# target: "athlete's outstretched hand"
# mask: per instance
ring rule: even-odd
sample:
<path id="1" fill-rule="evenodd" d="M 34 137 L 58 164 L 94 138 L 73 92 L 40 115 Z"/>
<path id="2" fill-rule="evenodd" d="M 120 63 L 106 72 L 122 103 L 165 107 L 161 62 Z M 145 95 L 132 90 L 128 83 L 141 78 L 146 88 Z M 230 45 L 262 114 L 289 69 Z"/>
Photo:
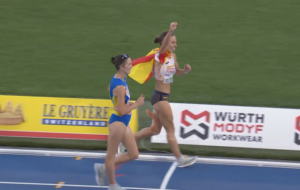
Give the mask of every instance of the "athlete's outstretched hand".
<path id="1" fill-rule="evenodd" d="M 184 66 L 184 72 L 187 73 L 191 70 L 191 68 L 189 64 L 185 65 Z"/>
<path id="2" fill-rule="evenodd" d="M 177 22 L 172 22 L 170 25 L 170 30 L 173 31 L 175 30 L 177 26 Z"/>
<path id="3" fill-rule="evenodd" d="M 136 102 L 138 105 L 139 106 L 143 105 L 144 104 L 144 100 L 145 96 L 144 98 L 143 93 L 136 101 Z"/>

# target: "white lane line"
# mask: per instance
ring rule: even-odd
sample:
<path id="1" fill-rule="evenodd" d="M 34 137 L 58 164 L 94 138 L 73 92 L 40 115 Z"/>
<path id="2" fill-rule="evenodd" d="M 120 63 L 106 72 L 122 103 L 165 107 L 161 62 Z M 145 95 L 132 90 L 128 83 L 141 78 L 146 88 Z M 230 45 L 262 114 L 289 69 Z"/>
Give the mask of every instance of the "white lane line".
<path id="1" fill-rule="evenodd" d="M 266 167 L 282 168 L 295 169 L 300 169 L 300 162 L 294 161 L 280 161 L 272 160 L 274 161 L 264 160 L 245 159 L 223 158 L 212 158 L 198 157 L 197 163 L 206 164 L 211 164 L 232 165 L 243 166 Z M 17 155 L 45 156 L 62 157 L 71 157 L 94 158 L 105 158 L 106 154 L 103 152 L 94 153 L 96 152 L 78 151 L 70 150 L 66 151 L 60 150 L 49 150 L 45 149 L 39 150 L 34 149 L 4 148 L 0 148 L 0 154 Z M 146 161 L 159 161 L 174 162 L 174 156 L 148 155 L 150 154 L 140 154 L 137 160 Z"/>
<path id="2" fill-rule="evenodd" d="M 160 187 L 160 190 L 166 190 L 166 188 L 171 177 L 175 170 L 177 166 L 177 162 L 173 162 L 173 163 L 166 174 L 164 178 Z"/>
<path id="3" fill-rule="evenodd" d="M 67 187 L 77 187 L 94 188 L 103 188 L 107 189 L 108 187 L 109 186 L 104 186 L 88 185 L 82 185 L 66 184 L 59 184 L 43 183 L 34 183 L 18 182 L 4 182 L 0 181 L 0 184 L 18 185 L 32 185 L 49 186 L 58 186 L 58 185 L 62 187 L 64 186 Z M 128 189 L 143 190 L 161 190 L 159 189 L 143 188 L 131 187 L 123 187 Z M 171 190 L 173 189 L 169 189 L 167 190 Z"/>

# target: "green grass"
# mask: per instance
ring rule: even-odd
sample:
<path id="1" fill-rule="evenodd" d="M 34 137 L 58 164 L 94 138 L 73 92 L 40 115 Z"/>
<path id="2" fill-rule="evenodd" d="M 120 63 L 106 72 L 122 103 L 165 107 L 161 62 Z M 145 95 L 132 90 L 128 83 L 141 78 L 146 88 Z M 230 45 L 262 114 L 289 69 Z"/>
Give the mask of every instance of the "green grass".
<path id="1" fill-rule="evenodd" d="M 207 103 L 220 104 L 283 107 L 300 107 L 300 102 L 298 96 L 300 89 L 296 87 L 300 79 L 299 73 L 300 25 L 298 21 L 300 14 L 299 10 L 300 2 L 296 0 L 258 0 L 250 1 L 228 0 L 224 1 L 192 0 L 187 3 L 179 0 L 163 2 L 157 0 L 151 1 L 127 1 L 67 0 L 63 1 L 53 0 L 45 0 L 41 1 L 33 0 L 2 0 L 0 4 L 0 61 L 1 65 L 0 86 L 2 94 L 106 98 L 109 96 L 105 90 L 115 69 L 109 62 L 110 57 L 126 51 L 133 59 L 142 56 L 155 46 L 153 42 L 154 37 L 164 30 L 168 29 L 170 21 L 178 21 L 178 28 L 175 33 L 178 40 L 177 54 L 180 66 L 189 63 L 192 67 L 192 71 L 189 75 L 175 79 L 172 89 L 171 101 L 176 102 Z M 154 86 L 154 79 L 141 86 L 130 79 L 129 83 L 133 99 L 137 98 L 141 93 L 145 94 L 148 101 Z"/>
<path id="2" fill-rule="evenodd" d="M 297 88 L 300 78 L 299 72 L 300 28 L 299 20 L 300 16 L 300 2 L 296 0 L 254 0 L 250 1 L 230 0 L 217 0 L 161 1 L 157 0 L 149 1 L 144 0 L 138 1 L 130 0 L 126 1 L 70 0 L 59 1 L 55 0 L 0 0 L 0 94 L 68 97 L 109 98 L 106 89 L 110 78 L 115 72 L 114 66 L 108 62 L 110 57 L 125 52 L 133 58 L 143 56 L 156 46 L 153 42 L 154 38 L 169 27 L 170 22 L 177 21 L 179 26 L 175 32 L 178 42 L 178 47 L 176 52 L 180 66 L 189 63 L 193 69 L 188 75 L 176 78 L 172 85 L 171 102 L 178 102 L 278 107 L 300 108 L 299 94 L 300 88 Z M 132 99 L 136 99 L 140 94 L 144 94 L 148 101 L 154 88 L 154 79 L 141 86 L 129 78 L 129 83 Z M 1 145 L 7 144 L 7 140 L 2 140 Z M 149 124 L 143 121 L 142 126 Z M 213 153 L 214 148 L 208 148 Z"/>

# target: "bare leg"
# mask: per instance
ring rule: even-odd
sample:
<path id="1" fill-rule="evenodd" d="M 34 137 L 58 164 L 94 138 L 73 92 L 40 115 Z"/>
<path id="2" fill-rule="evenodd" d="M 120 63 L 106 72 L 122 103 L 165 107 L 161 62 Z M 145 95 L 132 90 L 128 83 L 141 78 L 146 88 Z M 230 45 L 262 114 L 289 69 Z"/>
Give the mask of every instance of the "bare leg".
<path id="1" fill-rule="evenodd" d="M 136 133 L 134 135 L 135 139 L 138 140 L 150 137 L 151 136 L 159 134 L 161 130 L 162 126 L 160 123 L 159 119 L 155 110 L 154 110 L 153 114 L 148 110 L 146 110 L 147 115 L 151 118 L 152 118 L 152 125 L 150 127 L 144 128 Z"/>
<path id="2" fill-rule="evenodd" d="M 109 134 L 107 146 L 107 153 L 105 161 L 105 168 L 107 173 L 108 179 L 109 184 L 116 184 L 115 177 L 114 167 L 115 159 L 115 155 L 117 148 L 123 137 L 125 133 L 126 129 L 126 128 L 123 123 L 119 122 L 114 122 L 113 124 L 109 125 Z"/>
<path id="3" fill-rule="evenodd" d="M 122 142 L 127 149 L 127 153 L 126 153 L 119 155 L 118 156 L 115 160 L 115 165 L 118 165 L 131 160 L 137 159 L 139 154 L 138 148 L 133 134 L 129 126 L 126 129 L 126 130 L 123 140 L 122 138 Z"/>
<path id="4" fill-rule="evenodd" d="M 175 130 L 173 122 L 173 117 L 172 110 L 168 102 L 166 101 L 160 101 L 154 105 L 154 109 L 157 110 L 158 110 L 158 115 L 160 123 L 163 125 L 166 131 L 167 135 L 167 139 L 170 149 L 176 158 L 178 159 L 180 158 L 182 154 L 181 153 L 175 137 Z"/>

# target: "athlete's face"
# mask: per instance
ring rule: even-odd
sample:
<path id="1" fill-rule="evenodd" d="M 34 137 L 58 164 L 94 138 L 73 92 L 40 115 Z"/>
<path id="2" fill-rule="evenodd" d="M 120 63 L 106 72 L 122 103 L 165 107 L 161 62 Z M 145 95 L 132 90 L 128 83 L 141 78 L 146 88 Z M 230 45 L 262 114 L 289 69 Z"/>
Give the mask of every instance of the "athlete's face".
<path id="1" fill-rule="evenodd" d="M 129 74 L 130 74 L 130 71 L 132 67 L 132 63 L 131 58 L 127 58 L 124 62 L 121 68 L 122 69 L 124 73 Z"/>
<path id="2" fill-rule="evenodd" d="M 171 53 L 173 53 L 174 52 L 176 47 L 177 47 L 176 38 L 175 36 L 171 36 L 168 47 L 167 46 L 167 50 Z"/>

